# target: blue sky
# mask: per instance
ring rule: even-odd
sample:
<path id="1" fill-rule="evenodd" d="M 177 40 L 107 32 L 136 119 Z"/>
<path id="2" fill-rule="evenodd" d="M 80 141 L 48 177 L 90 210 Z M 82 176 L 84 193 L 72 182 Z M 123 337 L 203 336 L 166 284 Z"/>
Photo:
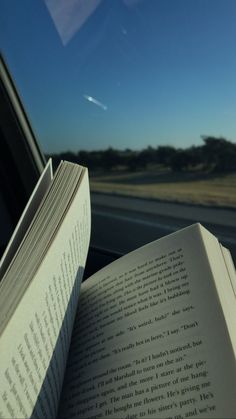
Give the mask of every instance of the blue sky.
<path id="1" fill-rule="evenodd" d="M 85 0 L 93 5 L 86 18 L 76 29 L 77 20 L 81 18 L 83 0 L 70 0 L 77 5 L 77 14 L 73 13 L 73 21 L 63 21 L 66 10 L 60 15 L 60 29 L 54 14 L 49 13 L 50 7 L 52 12 L 54 0 L 41 0 L 1 0 L 0 27 L 1 48 L 6 58 L 42 149 L 47 152 L 86 149 L 102 149 L 107 147 L 140 149 L 149 145 L 154 146 L 166 144 L 183 147 L 201 143 L 201 135 L 224 136 L 232 141 L 236 140 L 236 0 Z M 73 33 L 64 37 L 67 28 L 74 28 Z"/>

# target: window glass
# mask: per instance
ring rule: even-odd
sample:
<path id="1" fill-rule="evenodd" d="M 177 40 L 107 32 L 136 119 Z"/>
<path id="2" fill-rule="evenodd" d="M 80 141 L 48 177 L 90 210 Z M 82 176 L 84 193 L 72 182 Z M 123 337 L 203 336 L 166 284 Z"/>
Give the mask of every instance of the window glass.
<path id="1" fill-rule="evenodd" d="M 122 253 L 198 220 L 215 234 L 236 255 L 236 117 L 236 56 L 235 52 L 236 30 L 236 0 L 25 0 L 17 1 L 1 0 L 0 29 L 1 47 L 37 137 L 45 154 L 54 156 L 56 162 L 63 158 L 87 165 L 90 171 L 93 220 L 92 245 Z"/>

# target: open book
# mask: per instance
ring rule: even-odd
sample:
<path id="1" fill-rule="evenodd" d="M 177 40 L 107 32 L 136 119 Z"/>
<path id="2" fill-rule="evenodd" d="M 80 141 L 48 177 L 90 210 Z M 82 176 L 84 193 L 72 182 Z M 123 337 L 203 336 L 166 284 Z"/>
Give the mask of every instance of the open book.
<path id="1" fill-rule="evenodd" d="M 50 161 L 36 187 L 2 259 L 0 267 L 0 418 L 23 418 L 27 417 L 46 418 L 58 417 L 63 418 L 149 418 L 236 417 L 236 360 L 236 279 L 234 267 L 229 252 L 221 246 L 216 238 L 198 223 L 149 244 L 121 258 L 103 269 L 81 284 L 89 245 L 90 231 L 90 203 L 88 174 L 85 168 L 66 162 L 62 162 L 52 180 Z"/>

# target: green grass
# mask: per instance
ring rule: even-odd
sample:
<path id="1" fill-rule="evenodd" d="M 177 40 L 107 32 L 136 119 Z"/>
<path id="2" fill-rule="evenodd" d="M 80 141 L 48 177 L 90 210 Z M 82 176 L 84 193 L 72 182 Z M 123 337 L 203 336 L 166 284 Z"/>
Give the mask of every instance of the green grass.
<path id="1" fill-rule="evenodd" d="M 148 198 L 176 202 L 205 205 L 206 206 L 215 206 L 236 208 L 236 173 L 228 175 L 218 175 L 198 173 L 182 173 L 176 175 L 167 171 L 157 172 L 153 171 L 139 172 L 127 172 L 117 171 L 116 173 L 104 174 L 93 174 L 90 181 L 91 191 L 114 194 L 118 194 L 136 197 Z"/>

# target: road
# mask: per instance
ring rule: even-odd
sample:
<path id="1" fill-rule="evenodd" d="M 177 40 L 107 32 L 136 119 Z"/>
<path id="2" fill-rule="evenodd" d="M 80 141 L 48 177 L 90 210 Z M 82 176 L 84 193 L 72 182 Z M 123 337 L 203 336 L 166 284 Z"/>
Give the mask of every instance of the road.
<path id="1" fill-rule="evenodd" d="M 227 209 L 207 208 L 199 206 L 194 206 L 153 201 L 141 199 L 100 194 L 91 193 L 92 211 L 92 230 L 91 245 L 97 247 L 124 254 L 153 240 L 157 239 L 195 222 L 200 222 L 215 235 L 217 236 L 223 245 L 230 249 L 236 265 L 236 211 Z"/>

